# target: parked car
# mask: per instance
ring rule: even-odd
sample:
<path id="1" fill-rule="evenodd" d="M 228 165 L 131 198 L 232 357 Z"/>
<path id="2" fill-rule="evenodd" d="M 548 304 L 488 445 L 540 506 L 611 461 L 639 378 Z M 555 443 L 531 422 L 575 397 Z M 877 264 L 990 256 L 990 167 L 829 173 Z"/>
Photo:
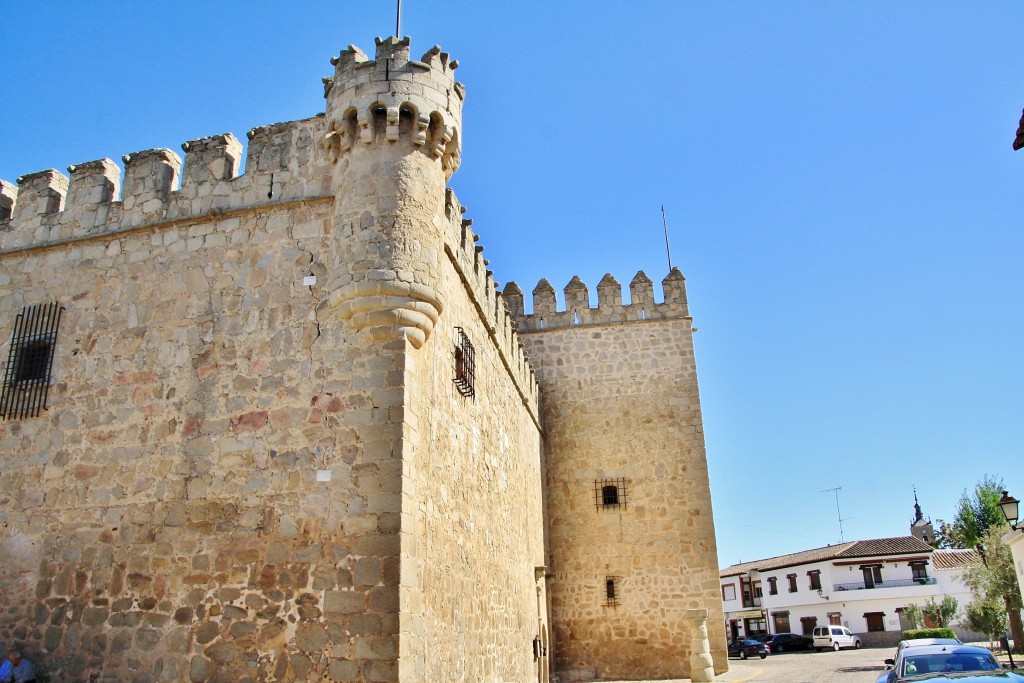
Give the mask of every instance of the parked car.
<path id="1" fill-rule="evenodd" d="M 916 639 L 900 640 L 893 660 L 897 659 L 904 648 L 911 647 L 915 647 L 925 645 L 961 645 L 963 642 L 955 638 L 920 638 Z M 888 659 L 886 663 L 891 663 Z"/>
<path id="2" fill-rule="evenodd" d="M 814 628 L 812 635 L 813 645 L 818 652 L 828 648 L 838 651 L 842 648 L 850 648 L 859 649 L 862 645 L 860 637 L 854 634 L 847 628 L 840 626 L 831 625 L 829 626 L 819 626 Z"/>
<path id="3" fill-rule="evenodd" d="M 813 644 L 812 638 L 806 636 L 790 633 L 779 633 L 771 636 L 764 641 L 770 648 L 772 653 L 797 650 L 807 650 L 811 648 Z"/>
<path id="4" fill-rule="evenodd" d="M 762 659 L 766 658 L 770 653 L 770 649 L 765 644 L 753 639 L 748 638 L 734 641 L 728 645 L 728 656 L 737 656 L 741 659 L 746 659 L 751 656 L 758 656 Z"/>
<path id="5" fill-rule="evenodd" d="M 1024 683 L 1024 676 L 1004 670 L 989 650 L 982 647 L 950 644 L 910 646 L 903 648 L 896 660 L 885 660 L 891 668 L 881 673 L 875 683 L 900 683 L 904 681 L 926 680 L 930 682 L 983 683 L 998 681 L 1002 683 Z"/>

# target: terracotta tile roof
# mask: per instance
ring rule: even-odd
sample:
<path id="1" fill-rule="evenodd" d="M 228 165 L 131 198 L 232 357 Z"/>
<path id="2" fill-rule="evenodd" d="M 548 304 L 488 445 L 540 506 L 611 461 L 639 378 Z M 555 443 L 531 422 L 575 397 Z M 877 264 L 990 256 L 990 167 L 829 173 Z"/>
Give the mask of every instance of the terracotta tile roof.
<path id="1" fill-rule="evenodd" d="M 931 553 L 933 548 L 919 539 L 911 536 L 904 536 L 900 537 L 873 539 L 854 542 L 851 547 L 843 551 L 838 557 L 851 558 L 869 556 L 879 556 L 912 553 Z"/>
<path id="2" fill-rule="evenodd" d="M 936 570 L 941 570 L 960 569 L 976 562 L 978 558 L 976 551 L 972 550 L 954 549 L 949 550 L 935 550 L 931 558 L 933 568 Z"/>
<path id="3" fill-rule="evenodd" d="M 912 536 L 872 539 L 860 541 L 853 541 L 765 559 L 733 565 L 720 570 L 720 578 L 745 574 L 753 569 L 760 572 L 816 562 L 849 558 L 874 557 L 912 553 L 919 554 L 930 554 L 934 551 L 929 545 Z"/>
<path id="4" fill-rule="evenodd" d="M 720 577 L 734 576 L 747 573 L 752 570 L 764 571 L 784 567 L 810 563 L 834 558 L 839 553 L 855 544 L 855 542 L 847 542 L 847 543 L 823 547 L 755 561 L 733 565 L 720 570 Z"/>

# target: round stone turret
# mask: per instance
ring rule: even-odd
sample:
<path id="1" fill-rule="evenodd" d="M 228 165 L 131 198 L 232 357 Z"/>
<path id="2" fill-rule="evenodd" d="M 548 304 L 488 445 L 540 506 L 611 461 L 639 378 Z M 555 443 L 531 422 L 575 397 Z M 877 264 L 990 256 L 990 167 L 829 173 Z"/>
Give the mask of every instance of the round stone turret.
<path id="1" fill-rule="evenodd" d="M 409 38 L 378 38 L 375 61 L 352 45 L 334 60 L 335 76 L 325 79 L 327 130 L 323 143 L 334 166 L 334 234 L 336 238 L 330 301 L 342 317 L 381 341 L 403 336 L 418 348 L 428 337 L 444 306 L 436 285 L 443 251 L 443 231 L 445 224 L 445 184 L 460 164 L 461 114 L 465 88 L 453 80 L 457 63 L 435 46 L 418 61 L 409 59 Z"/>

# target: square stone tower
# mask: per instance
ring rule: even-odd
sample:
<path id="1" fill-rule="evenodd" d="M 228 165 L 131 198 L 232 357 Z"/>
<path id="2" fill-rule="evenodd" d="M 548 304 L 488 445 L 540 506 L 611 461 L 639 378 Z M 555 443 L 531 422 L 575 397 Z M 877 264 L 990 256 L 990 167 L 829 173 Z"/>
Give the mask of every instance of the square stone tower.
<path id="1" fill-rule="evenodd" d="M 609 274 L 598 285 L 598 307 L 590 308 L 588 287 L 575 276 L 564 289 L 565 311 L 557 311 L 554 288 L 543 279 L 533 291 L 533 314 L 524 314 L 522 291 L 512 282 L 504 291 L 540 385 L 546 471 L 552 610 L 557 670 L 607 679 L 652 679 L 690 677 L 692 636 L 688 610 L 707 609 L 710 624 L 722 623 L 717 555 L 690 318 L 683 275 L 675 268 L 663 281 L 664 302 L 655 304 L 652 281 L 641 271 L 630 284 L 631 303 L 623 305 L 621 285 Z M 717 628 L 709 648 L 718 673 L 727 669 L 726 642 Z"/>

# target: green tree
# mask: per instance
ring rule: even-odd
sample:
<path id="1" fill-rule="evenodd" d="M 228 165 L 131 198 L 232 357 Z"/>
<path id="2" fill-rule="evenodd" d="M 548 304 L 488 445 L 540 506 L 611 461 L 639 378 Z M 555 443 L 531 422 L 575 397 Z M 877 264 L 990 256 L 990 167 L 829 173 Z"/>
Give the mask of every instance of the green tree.
<path id="1" fill-rule="evenodd" d="M 915 604 L 911 603 L 904 608 L 902 613 L 904 618 L 909 625 L 911 629 L 916 629 L 920 627 L 924 624 L 924 616 L 922 610 Z"/>
<path id="2" fill-rule="evenodd" d="M 994 525 L 981 537 L 982 560 L 972 565 L 965 571 L 964 580 L 971 589 L 976 599 L 986 603 L 1002 604 L 1004 611 L 1007 615 L 1016 651 L 1024 650 L 1024 631 L 1020 617 L 1020 610 L 1024 605 L 1009 548 L 1002 543 L 1001 538 L 1007 527 Z"/>
<path id="3" fill-rule="evenodd" d="M 1008 619 L 1004 604 L 1001 600 L 989 598 L 978 598 L 966 606 L 963 625 L 970 630 L 988 635 L 991 640 L 999 640 L 1008 626 Z"/>
<path id="4" fill-rule="evenodd" d="M 959 606 L 958 602 L 953 596 L 946 595 L 940 603 L 937 603 L 934 598 L 929 598 L 922 610 L 925 617 L 930 621 L 933 626 L 940 627 L 948 627 L 955 618 L 959 610 Z"/>
<path id="5" fill-rule="evenodd" d="M 958 502 L 954 519 L 950 524 L 938 519 L 938 531 L 935 537 L 940 548 L 954 548 L 975 549 L 984 557 L 983 537 L 992 525 L 1006 526 L 1006 522 L 998 505 L 1003 487 L 1002 479 L 992 475 L 986 475 L 975 485 L 973 493 L 964 490 Z"/>

